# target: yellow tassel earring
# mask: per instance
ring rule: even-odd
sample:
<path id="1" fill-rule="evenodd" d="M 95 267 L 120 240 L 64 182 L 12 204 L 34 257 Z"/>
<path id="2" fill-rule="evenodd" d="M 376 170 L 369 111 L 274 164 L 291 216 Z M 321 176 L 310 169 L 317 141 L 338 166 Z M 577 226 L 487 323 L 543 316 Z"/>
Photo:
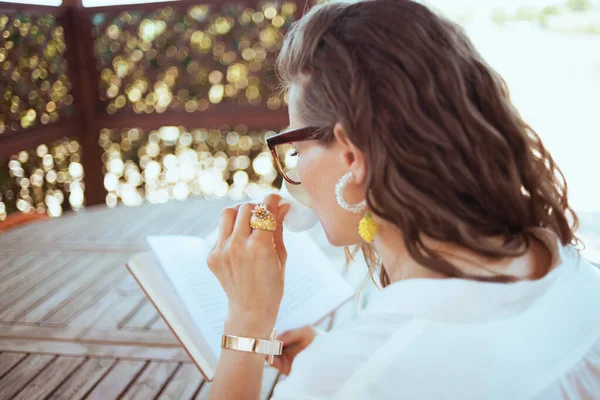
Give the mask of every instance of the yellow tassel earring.
<path id="1" fill-rule="evenodd" d="M 373 241 L 378 232 L 378 228 L 369 212 L 367 212 L 364 216 L 359 223 L 359 233 L 365 242 L 370 243 Z"/>
<path id="2" fill-rule="evenodd" d="M 347 186 L 354 178 L 352 172 L 348 172 L 339 180 L 335 187 L 335 193 L 338 204 L 346 211 L 356 214 L 362 214 L 367 207 L 367 203 L 366 199 L 357 204 L 349 204 L 344 197 L 344 191 Z M 367 243 L 371 243 L 374 239 L 378 231 L 378 228 L 368 211 L 366 213 L 360 221 L 359 224 L 359 234 Z"/>

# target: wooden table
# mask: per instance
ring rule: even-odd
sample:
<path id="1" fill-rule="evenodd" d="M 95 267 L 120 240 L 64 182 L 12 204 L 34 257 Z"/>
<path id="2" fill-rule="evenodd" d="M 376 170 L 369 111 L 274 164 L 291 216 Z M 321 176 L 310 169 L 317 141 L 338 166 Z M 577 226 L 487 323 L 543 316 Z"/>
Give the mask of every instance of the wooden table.
<path id="1" fill-rule="evenodd" d="M 167 204 L 115 209 L 97 208 L 15 229 L 0 236 L 0 399 L 133 399 L 207 399 L 211 384 L 203 379 L 156 311 L 125 268 L 124 263 L 136 253 L 147 249 L 145 237 L 154 234 L 184 234 L 204 236 L 216 227 L 219 212 L 227 202 L 191 199 L 185 202 L 172 201 Z M 265 370 L 262 397 L 268 399 L 280 378 L 276 369 L 267 366 Z M 333 321 L 332 315 L 321 326 L 328 329 Z"/>

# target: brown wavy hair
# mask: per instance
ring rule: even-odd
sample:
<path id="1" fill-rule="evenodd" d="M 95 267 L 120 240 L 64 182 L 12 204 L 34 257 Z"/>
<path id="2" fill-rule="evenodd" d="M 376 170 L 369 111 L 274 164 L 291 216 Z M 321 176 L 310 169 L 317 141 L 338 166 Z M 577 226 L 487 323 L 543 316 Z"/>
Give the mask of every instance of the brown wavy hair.
<path id="1" fill-rule="evenodd" d="M 326 146 L 334 140 L 333 126 L 340 122 L 351 141 L 365 154 L 369 166 L 366 180 L 368 205 L 372 212 L 395 225 L 402 234 L 405 247 L 415 262 L 447 276 L 484 281 L 509 282 L 517 280 L 508 274 L 485 277 L 466 273 L 424 243 L 423 237 L 457 245 L 490 258 L 519 257 L 529 248 L 528 228 L 543 227 L 553 231 L 564 245 L 576 242 L 577 217 L 568 202 L 566 181 L 537 134 L 524 122 L 511 102 L 505 82 L 482 58 L 459 26 L 416 2 L 405 0 L 368 0 L 355 3 L 327 3 L 314 7 L 293 25 L 286 37 L 276 65 L 283 89 L 296 82 L 303 87 L 298 112 L 305 123 L 322 129 L 321 143 Z M 389 280 L 372 247 L 362 244 L 372 277 L 378 269 L 381 286 L 387 286 Z M 490 237 L 502 237 L 504 242 L 490 241 Z"/>

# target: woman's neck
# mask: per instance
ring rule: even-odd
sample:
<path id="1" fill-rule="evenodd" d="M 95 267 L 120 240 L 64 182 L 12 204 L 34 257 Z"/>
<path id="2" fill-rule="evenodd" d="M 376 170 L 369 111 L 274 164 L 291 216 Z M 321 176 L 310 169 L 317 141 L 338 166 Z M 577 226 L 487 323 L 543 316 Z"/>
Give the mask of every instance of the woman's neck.
<path id="1" fill-rule="evenodd" d="M 550 267 L 552 258 L 550 252 L 542 242 L 533 237 L 529 248 L 522 256 L 514 258 L 495 259 L 483 256 L 460 246 L 437 242 L 430 240 L 427 245 L 444 257 L 448 261 L 459 268 L 465 273 L 487 277 L 503 274 L 514 276 L 521 279 L 537 279 L 545 275 Z M 396 229 L 388 227 L 381 227 L 374 243 L 391 283 L 401 280 L 418 278 L 439 279 L 449 278 L 445 274 L 439 273 L 419 264 L 410 256 L 403 243 L 402 236 Z"/>

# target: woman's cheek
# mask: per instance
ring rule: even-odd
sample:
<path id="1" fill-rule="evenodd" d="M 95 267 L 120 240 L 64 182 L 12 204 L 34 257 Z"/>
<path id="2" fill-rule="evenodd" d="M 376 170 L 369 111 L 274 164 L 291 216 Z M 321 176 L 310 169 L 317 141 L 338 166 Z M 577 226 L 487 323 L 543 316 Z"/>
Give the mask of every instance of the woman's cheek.
<path id="1" fill-rule="evenodd" d="M 296 169 L 300 177 L 300 179 L 304 188 L 309 194 L 313 200 L 315 194 L 313 190 L 317 183 L 314 181 L 317 179 L 317 175 L 314 170 L 315 165 L 310 162 L 310 152 L 299 154 Z"/>

